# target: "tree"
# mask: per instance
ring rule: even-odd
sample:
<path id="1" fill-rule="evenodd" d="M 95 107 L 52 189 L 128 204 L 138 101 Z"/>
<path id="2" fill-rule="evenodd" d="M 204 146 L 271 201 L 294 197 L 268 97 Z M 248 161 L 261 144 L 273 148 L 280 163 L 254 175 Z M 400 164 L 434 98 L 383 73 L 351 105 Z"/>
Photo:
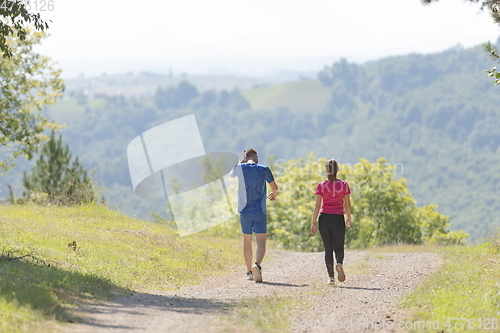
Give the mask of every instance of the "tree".
<path id="1" fill-rule="evenodd" d="M 206 110 L 209 108 L 224 108 L 228 109 L 232 111 L 242 111 L 246 109 L 250 109 L 251 105 L 241 93 L 236 89 L 230 92 L 223 90 L 219 93 L 212 89 L 204 92 L 199 95 L 194 99 L 190 102 L 189 107 L 193 109 L 197 110 L 201 109 Z"/>
<path id="2" fill-rule="evenodd" d="M 30 13 L 31 6 L 29 2 L 20 0 L 2 0 L 0 3 L 0 52 L 4 58 L 9 58 L 13 56 L 13 50 L 11 45 L 9 45 L 9 38 L 19 38 L 22 42 L 29 36 L 30 32 L 28 25 L 33 26 L 38 31 L 43 31 L 48 28 L 48 23 L 42 19 L 39 13 Z M 47 9 L 50 10 L 54 5 L 53 0 L 49 0 L 47 3 Z"/>
<path id="3" fill-rule="evenodd" d="M 436 212 L 437 205 L 432 204 L 427 206 L 417 207 L 416 202 L 407 188 L 406 181 L 403 177 L 396 177 L 397 169 L 384 158 L 379 158 L 376 162 L 372 163 L 365 159 L 360 159 L 358 163 L 352 166 L 345 166 L 341 167 L 342 176 L 349 182 L 352 191 L 353 205 L 352 213 L 357 221 L 347 233 L 347 244 L 353 247 L 363 247 L 384 245 L 396 243 L 403 243 L 414 244 L 429 243 L 462 244 L 468 236 L 462 232 L 451 232 L 446 230 L 449 226 L 449 217 Z"/>
<path id="4" fill-rule="evenodd" d="M 481 2 L 481 7 L 479 8 L 483 11 L 486 6 L 494 22 L 498 25 L 500 25 L 500 0 L 490 0 L 486 1 L 480 0 L 470 0 L 468 1 L 476 3 Z M 500 60 L 500 55 L 497 48 L 489 41 L 483 44 L 484 51 L 488 53 L 490 59 L 495 60 Z M 490 77 L 494 77 L 495 79 L 492 83 L 500 86 L 500 73 L 496 71 L 496 67 L 491 70 L 486 71 Z M 425 4 L 430 4 L 439 0 L 420 0 Z"/>
<path id="5" fill-rule="evenodd" d="M 494 61 L 496 60 L 500 60 L 500 55 L 497 48 L 489 41 L 485 43 L 484 42 L 483 47 L 484 51 L 488 53 L 489 58 Z M 487 70 L 488 76 L 493 77 L 495 80 L 491 83 L 498 85 L 500 85 L 500 72 L 497 72 L 497 70 L 495 66 L 492 70 Z"/>
<path id="6" fill-rule="evenodd" d="M 420 244 L 425 243 L 462 244 L 468 235 L 462 232 L 451 232 L 446 230 L 449 226 L 449 218 L 435 211 L 436 205 L 417 207 L 416 202 L 409 192 L 404 178 L 395 178 L 395 167 L 391 165 L 384 158 L 379 158 L 374 164 L 362 158 L 356 165 L 341 165 L 339 177 L 348 181 L 352 192 L 351 196 L 353 223 L 346 233 L 346 246 L 353 248 L 363 248 L 397 243 Z M 269 222 L 268 227 L 271 238 L 284 248 L 305 251 L 320 251 L 323 247 L 321 238 L 311 236 L 309 232 L 313 206 L 315 201 L 314 194 L 315 185 L 324 179 L 323 166 L 325 159 L 315 159 L 312 152 L 307 160 L 301 159 L 275 163 L 273 169 L 281 189 L 278 200 L 268 207 Z"/>
<path id="7" fill-rule="evenodd" d="M 57 141 L 53 130 L 50 139 L 42 148 L 39 158 L 34 166 L 30 175 L 24 172 L 23 179 L 23 183 L 25 188 L 24 197 L 29 198 L 38 197 L 44 192 L 47 196 L 47 203 L 55 204 L 70 205 L 89 203 L 94 201 L 96 197 L 93 185 L 77 156 L 71 165 L 72 156 L 67 145 L 63 147 L 61 135 Z"/>
<path id="8" fill-rule="evenodd" d="M 33 46 L 39 43 L 45 37 L 44 33 L 30 31 L 23 39 L 19 36 L 9 37 L 6 42 L 12 53 L 10 57 L 0 57 L 0 146 L 6 154 L 0 158 L 0 168 L 5 170 L 13 166 L 14 159 L 22 154 L 30 159 L 39 146 L 49 139 L 43 133 L 46 128 L 59 129 L 61 126 L 46 119 L 41 113 L 44 107 L 52 104 L 61 96 L 65 88 L 62 79 L 60 78 L 61 70 L 55 69 L 49 58 L 33 52 Z"/>
<path id="9" fill-rule="evenodd" d="M 495 23 L 500 25 L 500 0 L 490 0 L 486 1 L 482 0 L 468 0 L 471 2 L 476 3 L 480 2 L 481 4 L 481 10 L 484 10 L 485 7 L 487 7 L 489 11 L 491 16 Z M 429 3 L 440 1 L 438 0 L 420 0 L 425 4 L 431 4 Z"/>
<path id="10" fill-rule="evenodd" d="M 178 86 L 168 87 L 170 88 L 164 89 L 159 86 L 156 92 L 155 91 L 154 100 L 155 104 L 159 109 L 164 110 L 168 108 L 181 108 L 185 107 L 195 98 L 199 95 L 197 88 L 186 81 L 181 81 Z"/>
<path id="11" fill-rule="evenodd" d="M 330 87 L 337 81 L 341 81 L 343 86 L 348 90 L 356 92 L 360 85 L 360 81 L 364 79 L 365 74 L 362 67 L 357 65 L 354 63 L 349 63 L 344 57 L 338 62 L 333 63 L 331 67 L 325 66 L 323 70 L 318 73 L 318 78 L 325 86 Z"/>

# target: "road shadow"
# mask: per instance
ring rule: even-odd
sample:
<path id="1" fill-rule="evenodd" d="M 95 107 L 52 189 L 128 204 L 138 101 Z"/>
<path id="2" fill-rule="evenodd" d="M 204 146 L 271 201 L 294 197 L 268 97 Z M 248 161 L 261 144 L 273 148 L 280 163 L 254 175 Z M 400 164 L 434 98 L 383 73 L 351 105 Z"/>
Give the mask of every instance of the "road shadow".
<path id="1" fill-rule="evenodd" d="M 383 289 L 379 288 L 373 288 L 357 287 L 340 286 L 337 286 L 337 288 L 349 289 L 360 290 L 370 290 L 379 291 Z"/>
<path id="2" fill-rule="evenodd" d="M 308 284 L 294 284 L 275 282 L 263 281 L 261 282 L 257 282 L 257 284 L 260 284 L 274 286 L 291 287 L 306 287 L 310 285 Z"/>
<path id="3" fill-rule="evenodd" d="M 160 311 L 162 316 L 166 318 L 171 317 L 176 317 L 176 314 L 207 315 L 205 314 L 222 314 L 229 313 L 236 306 L 231 302 L 217 301 L 213 299 L 173 296 L 135 292 L 131 292 L 128 296 L 121 296 L 113 298 L 111 302 L 104 302 L 98 301 L 94 302 L 88 301 L 78 309 L 78 314 L 85 319 L 81 324 L 92 328 L 92 331 L 104 328 L 135 330 L 141 329 L 141 323 L 151 315 L 151 309 Z M 113 318 L 124 318 L 124 317 L 134 316 L 134 322 L 138 326 L 122 323 L 115 323 Z"/>
<path id="4" fill-rule="evenodd" d="M 113 298 L 111 302 L 91 301 L 87 301 L 84 306 L 80 307 L 79 314 L 84 318 L 90 318 L 82 324 L 96 329 L 103 328 L 128 329 L 140 329 L 140 324 L 143 320 L 147 320 L 147 316 L 151 314 L 151 310 L 156 310 L 161 312 L 161 316 L 169 317 L 178 314 L 185 314 L 198 315 L 215 314 L 220 315 L 229 314 L 240 304 L 239 301 L 229 300 L 217 300 L 208 298 L 196 297 L 184 297 L 176 295 L 167 295 L 133 291 L 124 296 L 120 296 Z M 295 284 L 264 281 L 260 284 L 281 287 L 296 287 L 300 288 L 310 286 L 307 284 Z M 134 325 L 129 323 L 113 323 L 113 317 L 123 318 L 133 316 L 136 318 L 137 327 L 129 327 Z"/>

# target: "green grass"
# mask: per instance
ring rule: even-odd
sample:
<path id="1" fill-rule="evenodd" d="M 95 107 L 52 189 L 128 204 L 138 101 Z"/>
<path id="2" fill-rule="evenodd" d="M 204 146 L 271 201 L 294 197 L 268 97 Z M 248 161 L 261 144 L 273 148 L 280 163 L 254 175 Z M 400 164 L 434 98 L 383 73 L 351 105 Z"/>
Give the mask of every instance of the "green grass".
<path id="1" fill-rule="evenodd" d="M 0 293 L 1 331 L 28 332 L 45 320 L 50 323 L 78 320 L 71 315 L 70 307 L 83 299 L 107 298 L 111 295 L 123 293 L 130 289 L 141 290 L 169 290 L 182 285 L 197 283 L 208 272 L 218 272 L 223 275 L 227 268 L 240 263 L 240 239 L 223 239 L 211 236 L 204 232 L 181 238 L 177 236 L 176 231 L 161 224 L 139 221 L 99 206 L 62 207 L 27 205 L 22 206 L 0 205 Z M 27 254 L 31 255 L 21 259 L 11 259 Z"/>
<path id="2" fill-rule="evenodd" d="M 23 332 L 40 331 L 38 327 L 42 321 L 44 327 L 48 327 L 47 331 L 53 330 L 55 326 L 51 320 L 66 321 L 79 321 L 69 310 L 70 306 L 82 299 L 89 298 L 107 298 L 113 293 L 118 293 L 126 291 L 115 285 L 109 280 L 94 275 L 84 274 L 78 272 L 59 269 L 48 263 L 43 263 L 32 260 L 22 259 L 13 259 L 12 253 L 0 256 L 0 305 L 1 321 L 0 332 Z"/>
<path id="3" fill-rule="evenodd" d="M 101 98 L 94 99 L 88 99 L 87 104 L 80 104 L 74 99 L 62 99 L 50 106 L 49 111 L 51 116 L 55 121 L 59 123 L 72 122 L 77 122 L 83 120 L 83 117 L 85 117 L 85 109 L 88 107 L 92 109 L 97 109 L 102 108 L 105 104 L 105 100 Z"/>
<path id="4" fill-rule="evenodd" d="M 291 296 L 279 296 L 275 294 L 243 300 L 232 304 L 233 309 L 223 319 L 218 329 L 218 332 L 281 332 L 285 332 L 289 330 L 293 313 L 299 308 L 305 307 Z"/>
<path id="5" fill-rule="evenodd" d="M 440 251 L 443 247 L 436 245 L 427 244 L 425 245 L 403 244 L 393 245 L 382 246 L 366 249 L 374 253 L 379 253 L 383 258 L 383 253 L 402 253 L 423 252 L 433 252 L 435 253 Z"/>
<path id="6" fill-rule="evenodd" d="M 348 274 L 351 274 L 357 276 L 363 275 L 367 273 L 369 269 L 369 261 L 371 260 L 371 256 L 366 256 L 361 260 L 353 264 L 350 264 L 349 267 Z"/>
<path id="7" fill-rule="evenodd" d="M 443 267 L 433 274 L 418 288 L 405 298 L 402 306 L 414 313 L 412 320 L 422 323 L 427 330 L 432 325 L 439 325 L 438 329 L 448 332 L 468 332 L 483 331 L 496 332 L 500 331 L 500 253 L 491 246 L 490 242 L 473 247 L 464 246 L 458 247 L 444 247 L 435 249 L 444 259 Z"/>
<path id="8" fill-rule="evenodd" d="M 376 255 L 375 253 L 372 257 L 376 259 L 380 259 L 381 260 L 385 258 L 386 256 L 382 254 L 378 253 Z"/>
<path id="9" fill-rule="evenodd" d="M 323 86 L 319 80 L 307 79 L 276 85 L 256 88 L 242 91 L 242 95 L 247 98 L 254 110 L 271 110 L 280 107 L 287 107 L 296 112 L 301 112 L 318 113 L 324 110 L 331 96 L 331 89 Z"/>

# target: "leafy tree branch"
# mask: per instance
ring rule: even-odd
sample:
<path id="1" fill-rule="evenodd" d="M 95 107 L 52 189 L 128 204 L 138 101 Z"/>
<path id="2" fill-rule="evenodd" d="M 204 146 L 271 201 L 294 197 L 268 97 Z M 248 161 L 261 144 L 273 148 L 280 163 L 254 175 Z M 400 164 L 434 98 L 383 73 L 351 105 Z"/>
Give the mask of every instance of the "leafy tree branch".
<path id="1" fill-rule="evenodd" d="M 33 27 L 37 31 L 43 31 L 49 28 L 48 21 L 43 20 L 39 13 L 29 13 L 29 3 L 25 1 L 15 0 L 4 0 L 0 2 L 0 54 L 5 58 L 9 58 L 13 56 L 13 51 L 12 47 L 8 42 L 10 38 L 18 38 L 22 41 L 26 40 L 30 33 L 30 27 Z"/>
<path id="2" fill-rule="evenodd" d="M 6 170 L 14 165 L 14 158 L 24 154 L 29 160 L 42 143 L 48 140 L 47 136 L 42 133 L 48 128 L 58 130 L 61 126 L 45 118 L 41 111 L 47 106 L 52 104 L 63 94 L 65 87 L 63 81 L 60 77 L 61 70 L 55 68 L 49 57 L 42 56 L 33 51 L 33 46 L 40 43 L 41 39 L 45 37 L 45 33 L 30 31 L 24 38 L 14 37 L 8 39 L 7 44 L 12 51 L 11 57 L 0 57 L 0 147 L 4 153 L 0 158 L 0 169 Z"/>

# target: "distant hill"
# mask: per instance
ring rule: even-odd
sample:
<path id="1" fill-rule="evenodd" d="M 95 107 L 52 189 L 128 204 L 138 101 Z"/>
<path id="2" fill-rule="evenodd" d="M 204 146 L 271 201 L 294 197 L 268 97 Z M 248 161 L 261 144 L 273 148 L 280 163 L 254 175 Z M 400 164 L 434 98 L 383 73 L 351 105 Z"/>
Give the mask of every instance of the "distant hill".
<path id="1" fill-rule="evenodd" d="M 158 87 L 167 87 L 177 85 L 181 82 L 186 80 L 193 84 L 200 90 L 206 90 L 213 89 L 219 91 L 224 89 L 231 90 L 236 88 L 241 89 L 248 89 L 255 86 L 268 85 L 274 82 L 272 79 L 263 79 L 232 76 L 198 75 L 190 75 L 184 74 L 176 75 L 160 74 L 149 72 L 143 72 L 137 75 L 131 72 L 127 74 L 121 74 L 109 75 L 105 74 L 95 77 L 87 77 L 83 76 L 65 80 L 68 93 L 82 92 L 90 98 L 121 95 L 129 97 L 134 96 L 153 96 Z"/>

